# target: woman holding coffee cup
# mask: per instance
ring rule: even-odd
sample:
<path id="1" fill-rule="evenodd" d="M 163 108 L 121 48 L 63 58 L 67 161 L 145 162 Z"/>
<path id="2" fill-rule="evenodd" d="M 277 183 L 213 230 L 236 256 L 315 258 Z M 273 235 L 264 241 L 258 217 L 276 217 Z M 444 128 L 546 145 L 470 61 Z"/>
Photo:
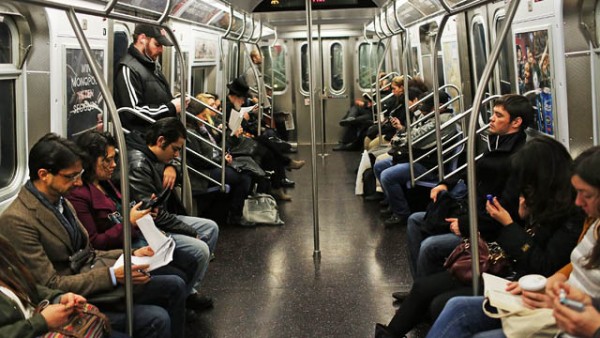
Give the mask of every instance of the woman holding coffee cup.
<path id="1" fill-rule="evenodd" d="M 600 323 L 589 323 L 598 317 L 597 308 L 593 310 L 591 299 L 600 299 L 600 246 L 598 239 L 600 232 L 600 172 L 600 147 L 594 147 L 585 151 L 575 160 L 571 182 L 576 192 L 575 204 L 587 214 L 588 218 L 585 222 L 579 243 L 571 253 L 571 262 L 547 279 L 544 293 L 535 292 L 533 287 L 526 280 L 522 283 L 513 282 L 509 284 L 507 290 L 515 294 L 521 293 L 524 305 L 531 308 L 554 308 L 554 315 L 557 320 L 557 325 L 568 333 L 586 337 L 600 337 Z M 500 321 L 487 317 L 482 310 L 482 297 L 456 297 L 449 302 L 431 329 L 428 337 L 450 336 L 455 337 L 470 337 L 474 335 L 482 334 L 486 337 L 503 337 Z M 569 309 L 561 303 L 560 290 L 574 294 L 586 294 L 589 302 L 583 304 L 584 311 L 578 315 L 576 310 Z M 585 328 L 586 332 L 580 331 Z"/>

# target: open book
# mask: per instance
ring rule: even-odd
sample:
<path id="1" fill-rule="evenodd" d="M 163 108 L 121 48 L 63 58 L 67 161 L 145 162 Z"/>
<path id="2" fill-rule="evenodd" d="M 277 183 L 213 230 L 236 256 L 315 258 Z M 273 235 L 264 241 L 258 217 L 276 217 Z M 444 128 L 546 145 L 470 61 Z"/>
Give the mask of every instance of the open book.
<path id="1" fill-rule="evenodd" d="M 132 264 L 136 265 L 149 264 L 148 272 L 166 265 L 172 261 L 175 247 L 175 242 L 173 238 L 162 233 L 155 225 L 151 215 L 148 214 L 138 220 L 137 219 L 137 224 L 149 245 L 154 252 L 154 256 L 137 257 L 132 255 Z M 124 257 L 122 254 L 112 267 L 116 268 L 124 265 Z"/>
<path id="2" fill-rule="evenodd" d="M 486 273 L 482 274 L 484 286 L 484 294 L 489 300 L 490 305 L 502 310 L 512 312 L 526 309 L 521 300 L 521 296 L 512 294 L 506 291 L 506 286 L 511 281 Z"/>
<path id="3" fill-rule="evenodd" d="M 233 136 L 236 131 L 240 128 L 245 113 L 249 113 L 258 106 L 256 105 L 248 107 L 242 107 L 239 112 L 232 108 L 229 114 L 228 125 L 231 131 L 231 136 Z"/>

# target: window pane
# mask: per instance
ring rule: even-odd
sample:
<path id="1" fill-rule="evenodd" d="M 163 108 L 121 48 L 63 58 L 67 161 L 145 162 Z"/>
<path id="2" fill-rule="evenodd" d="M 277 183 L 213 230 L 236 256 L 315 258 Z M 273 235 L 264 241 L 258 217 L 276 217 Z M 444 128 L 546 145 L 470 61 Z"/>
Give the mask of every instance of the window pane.
<path id="1" fill-rule="evenodd" d="M 8 63 L 12 63 L 12 38 L 10 30 L 6 23 L 0 23 L 0 63 L 4 64 Z"/>
<path id="2" fill-rule="evenodd" d="M 331 86 L 332 91 L 341 91 L 344 87 L 343 61 L 343 51 L 341 43 L 333 43 L 330 48 L 331 68 L 331 80 L 330 78 Z"/>
<path id="3" fill-rule="evenodd" d="M 0 92 L 4 94 L 0 96 L 0 181 L 0 187 L 5 187 L 11 182 L 15 174 L 16 168 L 16 152 L 15 117 L 16 113 L 15 104 L 15 85 L 14 80 L 0 80 Z"/>
<path id="4" fill-rule="evenodd" d="M 205 67 L 192 67 L 191 77 L 192 87 L 191 93 L 195 95 L 205 92 L 206 90 L 204 87 L 206 75 L 206 72 L 207 68 Z"/>
<path id="5" fill-rule="evenodd" d="M 271 50 L 272 55 L 269 55 L 269 47 L 265 46 L 260 47 L 263 54 L 264 72 L 265 70 L 264 78 L 265 84 L 269 86 L 273 86 L 275 92 L 281 92 L 285 90 L 287 86 L 285 58 L 285 46 L 281 45 L 275 45 Z M 274 78 L 274 83 L 271 78 L 272 74 Z M 271 74 L 271 66 L 273 68 Z"/>
<path id="6" fill-rule="evenodd" d="M 308 52 L 308 46 L 309 45 L 305 44 L 301 46 L 301 87 L 304 92 L 308 92 L 309 90 L 309 71 L 308 66 L 309 68 L 308 61 L 309 63 Z"/>
<path id="7" fill-rule="evenodd" d="M 263 78 L 265 85 L 270 86 L 272 86 L 272 82 L 271 73 L 272 63 L 271 56 L 269 52 L 269 47 L 267 46 L 262 46 L 260 47 L 263 59 L 264 71 Z M 260 71 L 260 67 L 258 67 L 259 72 Z"/>
<path id="8" fill-rule="evenodd" d="M 512 47 L 511 38 L 510 39 L 511 34 L 507 34 L 507 35 L 503 44 L 503 48 L 501 49 L 496 67 L 500 78 L 500 92 L 502 95 L 511 93 L 512 91 L 511 87 L 512 87 L 510 72 L 508 63 L 509 57 L 509 52 Z M 499 36 L 504 20 L 503 16 L 496 21 L 496 36 Z"/>
<path id="9" fill-rule="evenodd" d="M 237 77 L 238 61 L 238 57 L 239 55 L 238 50 L 238 46 L 234 44 L 231 48 L 230 53 L 229 61 L 230 61 L 228 73 L 229 75 L 229 80 L 230 82 Z"/>
<path id="10" fill-rule="evenodd" d="M 370 45 L 366 43 L 362 43 L 359 47 L 359 84 L 361 88 L 370 88 L 371 84 L 375 82 L 378 63 L 381 59 L 385 51 L 385 46 L 380 43 L 377 48 L 377 55 L 373 52 L 376 44 Z M 383 63 L 382 71 L 386 71 L 385 63 Z"/>
<path id="11" fill-rule="evenodd" d="M 484 27 L 482 22 L 475 22 L 473 26 L 473 30 L 472 34 L 473 38 L 473 44 L 475 67 L 475 82 L 477 86 L 481 75 L 485 67 L 487 60 L 486 46 L 485 33 Z"/>

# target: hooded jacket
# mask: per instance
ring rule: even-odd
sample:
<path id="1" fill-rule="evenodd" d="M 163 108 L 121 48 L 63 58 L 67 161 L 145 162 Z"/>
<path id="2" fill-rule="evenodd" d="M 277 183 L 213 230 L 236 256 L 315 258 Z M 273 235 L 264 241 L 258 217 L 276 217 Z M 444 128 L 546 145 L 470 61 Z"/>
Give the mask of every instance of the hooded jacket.
<path id="1" fill-rule="evenodd" d="M 152 194 L 159 196 L 163 190 L 163 174 L 164 170 L 169 164 L 162 163 L 158 159 L 145 143 L 140 134 L 136 132 L 127 135 L 126 141 L 129 151 L 128 155 L 129 165 L 129 183 L 132 200 L 140 201 L 146 198 L 150 198 Z M 181 234 L 196 237 L 197 233 L 192 227 L 176 218 L 176 214 L 185 214 L 185 210 L 177 194 L 171 193 L 164 203 L 159 208 L 158 214 L 154 221 L 157 227 L 168 232 Z M 180 172 L 178 169 L 178 182 L 180 179 Z"/>
<path id="2" fill-rule="evenodd" d="M 131 44 L 126 55 L 120 60 L 116 76 L 114 90 L 114 95 L 115 103 L 118 108 L 125 107 L 129 107 L 137 110 L 149 117 L 155 120 L 167 117 L 176 116 L 176 109 L 171 101 L 173 98 L 168 81 L 160 70 L 158 64 L 143 54 Z M 124 127 L 132 131 L 135 130 L 144 131 L 150 124 L 150 123 L 130 113 L 121 113 L 122 122 Z"/>

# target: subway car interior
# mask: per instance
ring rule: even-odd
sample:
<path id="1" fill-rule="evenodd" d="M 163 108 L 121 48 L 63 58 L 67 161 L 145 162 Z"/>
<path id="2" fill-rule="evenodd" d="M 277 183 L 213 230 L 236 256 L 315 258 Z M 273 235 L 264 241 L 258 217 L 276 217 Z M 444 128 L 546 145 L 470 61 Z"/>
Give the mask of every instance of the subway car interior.
<path id="1" fill-rule="evenodd" d="M 497 125 L 495 102 L 512 93 L 525 97 L 533 114 L 526 139 L 547 138 L 560 142 L 573 158 L 600 142 L 600 0 L 51 0 L 3 0 L 0 5 L 0 213 L 8 213 L 31 176 L 29 150 L 48 132 L 78 143 L 78 137 L 94 131 L 110 133 L 116 141 L 116 167 L 113 177 L 119 190 L 119 209 L 135 200 L 132 189 L 130 138 L 137 131 L 124 117 L 135 116 L 146 129 L 163 117 L 150 106 L 122 106 L 123 83 L 137 86 L 120 77 L 126 59 L 142 34 L 139 26 L 151 27 L 144 36 L 158 43 L 156 59 L 143 50 L 169 99 L 163 102 L 187 129 L 186 143 L 174 148 L 178 178 L 173 189 L 187 215 L 211 219 L 219 225 L 219 240 L 197 293 L 211 300 L 213 308 L 186 312 L 184 337 L 426 337 L 438 314 L 432 307 L 402 308 L 403 298 L 415 291 L 406 221 L 409 215 L 427 210 L 432 190 L 441 182 L 464 176 L 466 215 L 471 224 L 477 224 L 477 180 L 482 174 L 475 165 L 489 150 Z M 224 173 L 236 161 L 230 138 L 251 140 L 275 158 L 275 167 L 250 159 L 260 168 L 234 167 L 235 175 L 253 178 L 238 209 L 233 201 L 240 186 Z M 391 207 L 385 173 L 376 165 L 382 158 L 403 166 L 402 176 L 389 179 L 402 197 L 402 213 Z M 131 290 L 131 259 L 125 255 L 123 309 L 129 319 L 121 330 L 136 338 L 131 318 L 136 295 Z M 397 312 L 408 311 L 414 324 L 399 335 L 380 332 Z M 122 209 L 122 250 L 132 250 L 131 210 Z M 483 288 L 476 263 L 465 294 L 481 294 Z M 461 235 L 477 240 L 476 225 Z M 246 99 L 240 107 L 232 97 L 238 90 Z M 236 132 L 252 120 L 256 129 Z M 192 147 L 193 143 L 208 147 L 208 154 Z"/>

